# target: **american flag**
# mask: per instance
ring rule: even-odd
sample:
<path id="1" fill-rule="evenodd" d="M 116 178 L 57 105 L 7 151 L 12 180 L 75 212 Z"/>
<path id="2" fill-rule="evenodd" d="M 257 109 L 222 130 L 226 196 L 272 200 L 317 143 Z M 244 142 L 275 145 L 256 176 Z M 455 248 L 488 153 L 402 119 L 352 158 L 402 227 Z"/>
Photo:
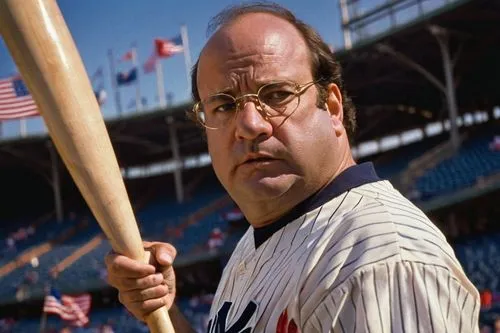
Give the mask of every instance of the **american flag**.
<path id="1" fill-rule="evenodd" d="M 0 121 L 35 116 L 39 115 L 36 105 L 25 84 L 19 76 L 14 76 L 0 80 Z"/>
<path id="2" fill-rule="evenodd" d="M 46 313 L 58 314 L 63 320 L 67 321 L 74 326 L 81 327 L 90 322 L 87 315 L 89 311 L 91 303 L 91 298 L 90 294 L 84 294 L 74 297 L 66 295 L 61 295 L 55 288 L 51 288 L 50 294 L 46 295 L 45 298 L 43 310 Z"/>
<path id="3" fill-rule="evenodd" d="M 164 39 L 155 39 L 155 47 L 157 56 L 163 58 L 167 58 L 179 53 L 183 52 L 184 48 L 183 49 L 182 38 L 179 36 L 168 40 Z"/>

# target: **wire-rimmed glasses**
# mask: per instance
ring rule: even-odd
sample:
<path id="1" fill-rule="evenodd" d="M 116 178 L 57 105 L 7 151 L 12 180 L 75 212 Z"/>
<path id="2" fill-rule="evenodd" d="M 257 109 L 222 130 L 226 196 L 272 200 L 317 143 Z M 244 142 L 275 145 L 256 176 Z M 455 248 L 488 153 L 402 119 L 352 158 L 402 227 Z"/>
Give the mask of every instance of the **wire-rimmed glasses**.
<path id="1" fill-rule="evenodd" d="M 278 81 L 266 84 L 260 87 L 256 94 L 247 94 L 237 97 L 224 93 L 218 93 L 210 96 L 196 103 L 192 110 L 200 124 L 209 129 L 219 129 L 228 125 L 234 118 L 239 109 L 243 106 L 247 99 L 252 99 L 255 104 L 257 109 L 266 120 L 275 117 L 283 116 L 288 117 L 296 110 L 300 102 L 300 95 L 313 85 L 319 81 L 312 81 L 301 85 L 291 81 Z"/>

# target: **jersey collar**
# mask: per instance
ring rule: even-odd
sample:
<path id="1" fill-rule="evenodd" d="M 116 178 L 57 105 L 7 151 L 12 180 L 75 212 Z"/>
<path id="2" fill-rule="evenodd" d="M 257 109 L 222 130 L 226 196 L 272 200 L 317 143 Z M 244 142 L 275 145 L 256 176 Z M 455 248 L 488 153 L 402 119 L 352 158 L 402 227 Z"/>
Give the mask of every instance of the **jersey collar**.
<path id="1" fill-rule="evenodd" d="M 257 248 L 273 235 L 277 231 L 306 213 L 315 209 L 321 206 L 332 199 L 351 189 L 370 183 L 375 182 L 380 180 L 371 162 L 367 162 L 349 167 L 340 174 L 324 188 L 303 201 L 296 206 L 288 213 L 272 224 L 259 228 L 254 229 L 255 248 Z"/>

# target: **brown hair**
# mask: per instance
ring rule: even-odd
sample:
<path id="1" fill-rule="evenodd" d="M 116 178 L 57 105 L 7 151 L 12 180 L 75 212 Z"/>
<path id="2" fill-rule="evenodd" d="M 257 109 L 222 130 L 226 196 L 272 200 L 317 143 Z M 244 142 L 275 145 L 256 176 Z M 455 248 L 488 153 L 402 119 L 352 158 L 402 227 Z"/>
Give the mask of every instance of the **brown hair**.
<path id="1" fill-rule="evenodd" d="M 269 2 L 252 2 L 254 3 L 241 4 L 228 7 L 212 18 L 208 25 L 207 34 L 211 34 L 221 27 L 233 21 L 243 15 L 253 13 L 268 13 L 285 20 L 293 25 L 300 33 L 303 37 L 311 53 L 311 68 L 314 80 L 319 80 L 317 87 L 319 91 L 317 105 L 320 108 L 325 109 L 328 85 L 334 82 L 339 88 L 343 98 L 344 122 L 344 126 L 350 139 L 352 139 L 356 126 L 356 110 L 351 100 L 346 93 L 341 76 L 341 65 L 336 61 L 333 53 L 317 32 L 309 25 L 296 18 L 294 14 L 285 8 L 277 4 Z M 196 104 L 200 99 L 197 84 L 197 76 L 198 60 L 191 71 L 192 95 Z M 196 118 L 190 111 L 188 114 L 191 119 Z"/>

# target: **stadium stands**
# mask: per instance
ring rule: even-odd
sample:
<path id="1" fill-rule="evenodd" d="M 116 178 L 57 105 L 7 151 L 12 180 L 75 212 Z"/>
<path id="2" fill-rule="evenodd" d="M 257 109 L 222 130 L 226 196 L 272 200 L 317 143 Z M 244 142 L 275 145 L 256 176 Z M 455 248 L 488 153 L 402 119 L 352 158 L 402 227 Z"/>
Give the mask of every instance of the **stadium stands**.
<path id="1" fill-rule="evenodd" d="M 462 263 L 465 271 L 470 279 L 476 287 L 480 290 L 488 289 L 494 291 L 500 291 L 500 234 L 484 236 L 469 239 L 455 246 L 456 255 Z"/>
<path id="2" fill-rule="evenodd" d="M 445 195 L 464 188 L 476 185 L 480 177 L 487 177 L 500 171 L 500 153 L 490 149 L 489 145 L 493 137 L 493 132 L 488 132 L 472 138 L 464 143 L 459 152 L 450 158 L 445 160 L 419 178 L 415 184 L 415 188 L 420 194 L 420 200 L 428 200 L 440 195 Z"/>

